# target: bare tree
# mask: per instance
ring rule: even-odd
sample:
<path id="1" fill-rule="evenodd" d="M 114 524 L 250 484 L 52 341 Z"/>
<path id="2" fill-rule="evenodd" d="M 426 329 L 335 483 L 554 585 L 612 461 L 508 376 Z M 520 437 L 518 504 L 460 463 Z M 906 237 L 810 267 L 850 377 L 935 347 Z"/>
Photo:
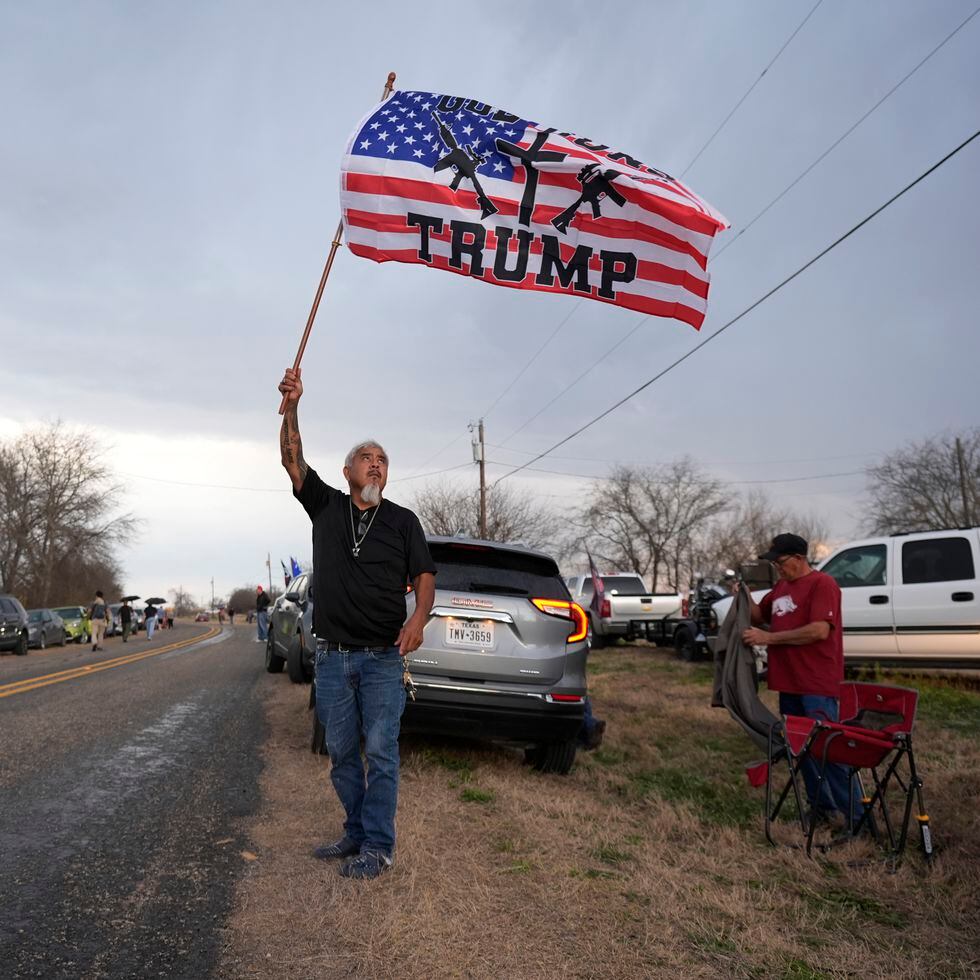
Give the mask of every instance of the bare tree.
<path id="1" fill-rule="evenodd" d="M 588 500 L 579 517 L 582 539 L 606 564 L 637 572 L 649 578 L 654 589 L 665 586 L 673 590 L 681 588 L 689 578 L 699 538 L 709 521 L 726 508 L 727 496 L 724 484 L 706 473 L 690 458 L 685 457 L 651 470 L 618 465 L 608 479 L 594 483 Z"/>
<path id="2" fill-rule="evenodd" d="M 803 536 L 810 544 L 811 558 L 817 558 L 817 551 L 828 535 L 827 525 L 820 516 L 795 512 L 791 509 L 775 505 L 766 492 L 760 489 L 753 489 L 730 505 L 706 530 L 693 557 L 693 564 L 706 575 L 716 575 L 729 568 L 735 568 L 767 550 L 772 539 L 777 533 L 790 532 Z"/>
<path id="3" fill-rule="evenodd" d="M 176 617 L 183 617 L 189 615 L 202 606 L 189 593 L 184 590 L 182 586 L 178 586 L 177 588 L 168 590 L 174 607 L 174 612 Z"/>
<path id="4" fill-rule="evenodd" d="M 960 526 L 972 526 L 980 520 L 980 426 L 956 435 L 937 435 L 918 443 L 912 442 L 886 456 L 882 462 L 868 470 L 869 500 L 865 508 L 866 521 L 870 534 L 888 534 L 912 530 L 937 530 Z"/>
<path id="5" fill-rule="evenodd" d="M 534 494 L 522 491 L 517 485 L 505 484 L 491 487 L 487 492 L 487 540 L 518 542 L 554 554 L 562 548 L 564 523 L 556 513 L 538 501 Z M 426 486 L 415 495 L 412 506 L 426 531 L 431 534 L 451 536 L 461 533 L 470 537 L 479 537 L 479 490 L 444 480 Z"/>
<path id="6" fill-rule="evenodd" d="M 24 596 L 28 604 L 41 606 L 75 601 L 96 587 L 112 593 L 118 589 L 118 569 L 113 550 L 135 531 L 136 522 L 130 515 L 114 516 L 122 488 L 112 483 L 109 469 L 100 461 L 97 440 L 92 433 L 67 429 L 60 422 L 28 432 L 10 443 L 0 443 L 0 589 Z"/>

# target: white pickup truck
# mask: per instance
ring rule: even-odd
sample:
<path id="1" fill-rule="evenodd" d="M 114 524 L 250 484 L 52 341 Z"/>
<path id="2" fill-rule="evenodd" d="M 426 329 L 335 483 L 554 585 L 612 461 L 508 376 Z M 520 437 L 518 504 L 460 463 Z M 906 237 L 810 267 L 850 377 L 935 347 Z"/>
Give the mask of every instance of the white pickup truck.
<path id="1" fill-rule="evenodd" d="M 980 527 L 904 534 L 853 541 L 837 549 L 819 567 L 841 586 L 844 653 L 848 662 L 886 662 L 941 666 L 980 666 Z M 713 605 L 721 622 L 732 599 L 726 598 Z M 752 592 L 757 602 L 766 592 Z"/>
<path id="2" fill-rule="evenodd" d="M 650 593 L 639 574 L 602 575 L 604 593 L 598 612 L 591 607 L 595 588 L 590 574 L 569 577 L 567 584 L 573 600 L 586 610 L 590 619 L 592 648 L 599 649 L 620 636 L 628 641 L 646 635 L 646 624 L 660 619 L 679 616 L 683 597 L 673 593 Z"/>

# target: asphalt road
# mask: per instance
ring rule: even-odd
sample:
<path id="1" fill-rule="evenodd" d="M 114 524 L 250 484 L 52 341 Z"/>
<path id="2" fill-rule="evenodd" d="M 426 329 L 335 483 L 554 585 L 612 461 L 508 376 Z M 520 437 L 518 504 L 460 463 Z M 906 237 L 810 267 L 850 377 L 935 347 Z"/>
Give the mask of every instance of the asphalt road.
<path id="1" fill-rule="evenodd" d="M 88 647 L 56 648 L 22 657 L 0 656 L 0 976 L 9 977 L 207 978 L 217 961 L 235 882 L 248 865 L 242 824 L 258 806 L 259 747 L 264 736 L 257 682 L 263 674 L 262 646 L 254 641 L 254 628 L 212 628 L 189 624 L 156 635 L 154 639 L 108 640 L 106 651 L 93 654 Z"/>

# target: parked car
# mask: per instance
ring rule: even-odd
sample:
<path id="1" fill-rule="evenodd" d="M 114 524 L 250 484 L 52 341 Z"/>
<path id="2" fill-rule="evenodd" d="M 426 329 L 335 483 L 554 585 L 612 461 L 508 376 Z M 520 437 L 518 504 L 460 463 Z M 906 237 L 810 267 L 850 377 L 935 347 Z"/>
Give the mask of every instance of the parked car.
<path id="1" fill-rule="evenodd" d="M 853 663 L 874 662 L 940 666 L 980 666 L 980 527 L 904 534 L 853 541 L 837 549 L 818 567 L 836 580 L 842 591 L 842 632 L 845 660 Z M 714 604 L 717 617 L 723 619 L 731 599 Z M 757 602 L 765 594 L 764 590 L 752 593 Z"/>
<path id="2" fill-rule="evenodd" d="M 567 774 L 573 765 L 585 708 L 588 619 L 584 610 L 572 600 L 553 558 L 520 545 L 430 536 L 427 542 L 437 569 L 434 605 L 424 629 L 422 646 L 407 657 L 415 687 L 415 701 L 409 699 L 402 721 L 402 731 L 484 738 L 524 747 L 527 760 L 539 771 Z M 322 733 L 314 711 L 314 749 L 322 750 Z M 408 593 L 407 615 L 414 613 L 415 593 Z"/>
<path id="3" fill-rule="evenodd" d="M 122 631 L 122 625 L 119 616 L 119 611 L 122 607 L 122 603 L 113 603 L 108 605 L 108 617 L 106 633 L 106 637 L 121 635 Z"/>
<path id="4" fill-rule="evenodd" d="M 291 680 L 295 683 L 309 683 L 313 677 L 313 664 L 315 652 L 315 638 L 313 632 L 313 612 L 312 573 L 303 573 L 291 580 L 286 593 L 277 598 L 270 610 L 268 635 L 265 653 L 266 670 L 272 673 L 279 673 L 286 666 Z"/>
<path id="5" fill-rule="evenodd" d="M 598 611 L 591 607 L 594 594 L 594 585 L 591 575 L 577 575 L 567 580 L 572 599 L 587 610 L 590 622 L 592 647 L 598 649 L 619 638 L 629 641 L 639 637 L 646 637 L 649 625 L 661 619 L 679 616 L 683 597 L 677 593 L 650 593 L 641 576 L 634 573 L 601 576 L 604 588 L 603 597 Z"/>
<path id="6" fill-rule="evenodd" d="M 11 650 L 18 655 L 26 655 L 28 651 L 28 614 L 17 598 L 11 595 L 0 595 L 0 651 L 7 651 Z"/>
<path id="7" fill-rule="evenodd" d="M 107 636 L 122 636 L 122 621 L 120 617 L 120 613 L 123 603 L 111 603 L 108 607 L 110 615 L 106 633 Z M 135 608 L 131 601 L 130 606 L 132 612 L 131 627 L 131 633 L 137 633 L 142 627 L 144 622 L 145 616 L 144 610 Z"/>
<path id="8" fill-rule="evenodd" d="M 50 608 L 28 610 L 28 646 L 44 650 L 48 645 L 54 645 L 65 646 L 67 639 L 63 618 Z"/>
<path id="9" fill-rule="evenodd" d="M 91 636 L 91 628 L 86 609 L 80 606 L 66 606 L 52 610 L 62 618 L 68 640 L 77 644 L 90 642 Z"/>

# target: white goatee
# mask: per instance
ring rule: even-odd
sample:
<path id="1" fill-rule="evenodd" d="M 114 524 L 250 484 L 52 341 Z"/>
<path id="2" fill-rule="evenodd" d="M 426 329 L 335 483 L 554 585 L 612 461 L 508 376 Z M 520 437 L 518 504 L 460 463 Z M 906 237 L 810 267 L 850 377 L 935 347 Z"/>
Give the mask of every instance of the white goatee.
<path id="1" fill-rule="evenodd" d="M 361 489 L 361 499 L 367 504 L 372 507 L 380 503 L 381 497 L 381 492 L 379 487 L 374 483 L 369 483 Z"/>

